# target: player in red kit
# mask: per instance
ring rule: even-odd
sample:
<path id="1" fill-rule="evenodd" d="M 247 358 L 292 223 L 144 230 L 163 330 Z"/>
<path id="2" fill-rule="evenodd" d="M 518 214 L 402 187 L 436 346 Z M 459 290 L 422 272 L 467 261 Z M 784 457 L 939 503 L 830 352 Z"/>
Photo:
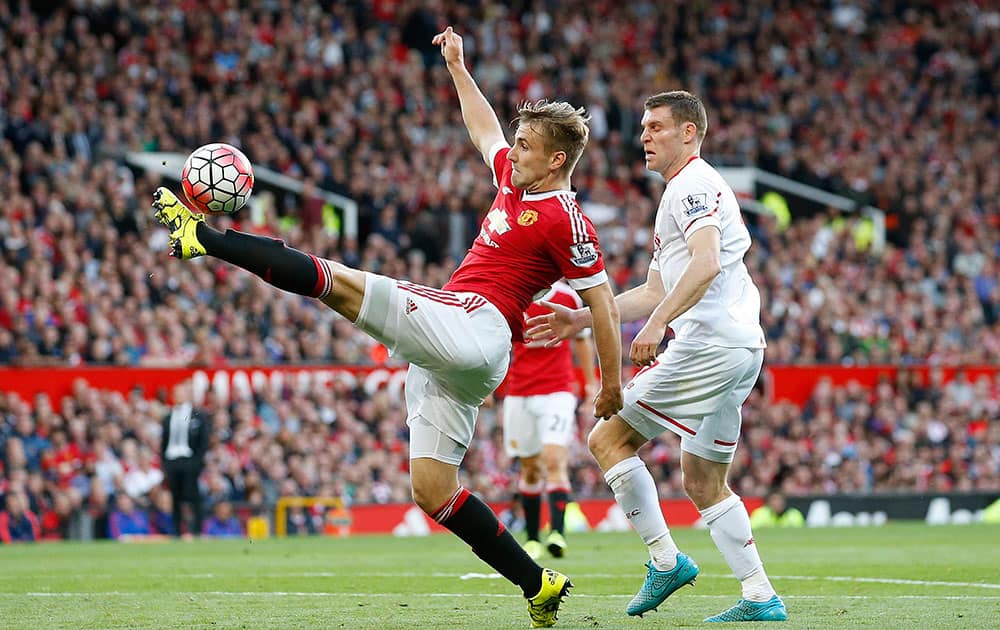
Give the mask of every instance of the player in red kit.
<path id="1" fill-rule="evenodd" d="M 405 391 L 410 432 L 410 471 L 413 499 L 426 513 L 470 545 L 474 553 L 523 591 L 533 627 L 554 625 L 557 611 L 571 584 L 566 576 L 535 564 L 484 502 L 459 485 L 458 469 L 470 444 L 479 407 L 502 381 L 508 366 L 512 339 L 522 338 L 523 313 L 534 297 L 563 276 L 592 311 L 594 334 L 602 370 L 601 388 L 595 399 L 595 415 L 606 419 L 622 407 L 619 318 L 593 226 L 580 210 L 570 186 L 570 175 L 589 138 L 585 113 L 565 103 L 540 102 L 521 106 L 513 146 L 508 146 L 497 116 L 465 67 L 461 39 L 450 27 L 432 40 L 441 50 L 458 93 L 462 114 L 472 141 L 490 167 L 498 192 L 479 234 L 461 265 L 441 290 L 355 269 L 287 247 L 282 241 L 229 230 L 223 233 L 208 226 L 203 215 L 194 214 L 168 190 L 160 187 L 154 195 L 155 218 L 168 227 L 173 255 L 184 259 L 211 254 L 252 272 L 278 288 L 319 299 L 410 364 Z"/>
<path id="2" fill-rule="evenodd" d="M 527 541 L 523 547 L 533 559 L 539 559 L 546 548 L 553 556 L 562 557 L 567 547 L 564 529 L 564 518 L 571 488 L 568 467 L 568 447 L 575 437 L 577 400 L 573 392 L 576 380 L 573 359 L 575 351 L 585 378 L 585 399 L 595 392 L 592 346 L 588 329 L 582 329 L 571 345 L 568 339 L 551 348 L 541 342 L 523 341 L 514 344 L 511 365 L 505 382 L 503 412 L 504 443 L 508 455 L 520 461 L 518 492 L 524 512 Z M 566 283 L 558 282 L 538 301 L 558 304 L 574 309 L 584 306 L 579 297 Z M 539 537 L 541 500 L 543 489 L 548 496 L 550 532 L 543 547 Z M 526 312 L 526 318 L 546 314 L 549 309 L 535 301 Z"/>

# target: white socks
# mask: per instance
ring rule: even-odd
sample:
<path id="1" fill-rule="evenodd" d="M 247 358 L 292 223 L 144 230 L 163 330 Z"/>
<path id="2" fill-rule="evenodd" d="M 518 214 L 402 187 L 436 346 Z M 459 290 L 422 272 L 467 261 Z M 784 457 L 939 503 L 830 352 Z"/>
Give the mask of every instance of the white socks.
<path id="1" fill-rule="evenodd" d="M 657 570 L 669 570 L 675 568 L 678 549 L 671 536 L 660 506 L 655 483 L 644 463 L 638 456 L 633 456 L 614 465 L 605 474 L 606 481 L 614 493 L 616 501 L 630 523 L 649 548 L 652 563 Z"/>
<path id="2" fill-rule="evenodd" d="M 701 511 L 702 518 L 709 528 L 712 539 L 736 577 L 742 581 L 742 599 L 759 602 L 767 601 L 776 594 L 766 575 L 754 541 L 748 513 L 742 501 L 738 495 L 733 494 L 722 501 Z"/>

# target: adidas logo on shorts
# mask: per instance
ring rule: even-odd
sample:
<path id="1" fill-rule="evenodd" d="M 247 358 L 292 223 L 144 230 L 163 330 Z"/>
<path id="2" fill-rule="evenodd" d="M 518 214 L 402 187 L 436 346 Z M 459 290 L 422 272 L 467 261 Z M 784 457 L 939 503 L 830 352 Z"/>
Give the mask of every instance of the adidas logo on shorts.
<path id="1" fill-rule="evenodd" d="M 417 310 L 417 306 L 408 296 L 406 302 L 405 313 L 408 315 Z"/>

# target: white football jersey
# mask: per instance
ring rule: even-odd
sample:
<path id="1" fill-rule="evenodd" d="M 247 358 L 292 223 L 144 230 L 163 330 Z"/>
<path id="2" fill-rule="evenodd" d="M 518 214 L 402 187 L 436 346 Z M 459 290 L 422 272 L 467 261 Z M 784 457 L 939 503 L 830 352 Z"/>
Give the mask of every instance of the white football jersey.
<path id="1" fill-rule="evenodd" d="M 742 259 L 751 245 L 750 235 L 743 221 L 736 196 L 717 170 L 699 157 L 694 157 L 667 184 L 658 208 L 655 224 L 653 255 L 650 268 L 659 271 L 666 293 L 673 288 L 691 258 L 686 241 L 695 231 L 706 226 L 716 226 L 721 234 L 720 252 L 721 271 L 700 301 L 670 324 L 676 339 L 726 347 L 762 348 L 766 346 L 760 322 L 760 296 Z"/>

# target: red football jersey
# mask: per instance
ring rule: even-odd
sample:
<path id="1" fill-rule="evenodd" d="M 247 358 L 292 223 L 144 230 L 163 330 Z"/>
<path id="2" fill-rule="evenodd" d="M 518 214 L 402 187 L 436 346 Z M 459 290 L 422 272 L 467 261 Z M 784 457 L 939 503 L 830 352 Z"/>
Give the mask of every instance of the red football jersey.
<path id="1" fill-rule="evenodd" d="M 494 181 L 498 188 L 498 193 L 474 243 L 444 289 L 477 293 L 492 303 L 506 317 L 514 340 L 522 339 L 522 315 L 534 298 L 544 292 L 560 278 L 565 278 L 573 289 L 582 290 L 596 286 L 608 280 L 594 225 L 583 213 L 575 199 L 575 192 L 562 190 L 531 194 L 516 188 L 511 182 L 512 164 L 507 158 L 509 147 L 499 142 L 490 151 Z"/>
<path id="2" fill-rule="evenodd" d="M 547 349 L 543 343 L 518 341 L 513 344 L 512 358 L 506 379 L 504 393 L 511 396 L 527 396 L 542 395 L 560 392 L 572 392 L 575 376 L 572 351 L 569 340 L 565 340 L 557 346 Z M 582 299 L 568 286 L 561 282 L 555 284 L 549 292 L 540 299 L 576 309 L 583 306 Z M 525 313 L 527 317 L 548 314 L 550 310 L 536 302 L 532 302 Z"/>

